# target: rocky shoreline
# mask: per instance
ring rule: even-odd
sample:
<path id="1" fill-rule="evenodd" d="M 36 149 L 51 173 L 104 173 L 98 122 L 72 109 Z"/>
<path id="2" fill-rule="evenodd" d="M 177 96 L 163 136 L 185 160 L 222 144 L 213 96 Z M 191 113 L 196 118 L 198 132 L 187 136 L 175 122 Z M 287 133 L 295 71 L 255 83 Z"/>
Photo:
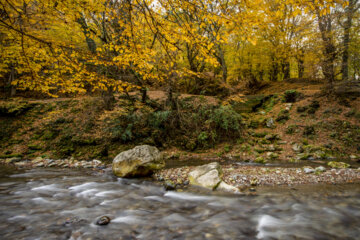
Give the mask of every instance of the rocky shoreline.
<path id="1" fill-rule="evenodd" d="M 107 165 L 100 161 L 95 159 L 90 161 L 79 161 L 72 158 L 68 159 L 60 159 L 56 160 L 52 159 L 48 159 L 40 157 L 31 160 L 27 159 L 23 159 L 15 157 L 12 158 L 0 159 L 0 164 L 10 165 L 14 166 L 18 168 L 32 168 L 53 167 L 64 168 L 64 169 L 68 168 L 72 168 L 95 169 L 104 169 L 108 167 L 111 167 L 111 165 Z"/>
<path id="2" fill-rule="evenodd" d="M 237 189 L 239 192 L 259 186 L 287 186 L 311 184 L 333 184 L 356 183 L 360 183 L 360 168 L 339 168 L 340 166 L 331 167 L 329 166 L 325 167 L 321 166 L 314 168 L 309 166 L 301 167 L 283 167 L 260 165 L 241 165 L 237 164 L 221 163 L 222 173 L 222 182 Z M 17 158 L 0 159 L 0 164 L 12 165 L 14 167 L 27 169 L 32 168 L 49 168 L 53 167 L 66 169 L 71 168 L 85 169 L 102 171 L 102 170 L 111 168 L 111 164 L 107 164 L 95 159 L 91 161 L 78 161 L 72 158 L 55 160 L 38 157 L 32 160 L 25 160 Z M 185 166 L 165 169 L 156 171 L 151 176 L 153 180 L 162 182 L 167 190 L 171 190 L 188 186 L 190 184 L 189 177 L 189 173 L 198 167 L 195 166 Z"/>
<path id="3" fill-rule="evenodd" d="M 336 184 L 360 182 L 360 169 L 345 168 L 341 169 L 337 168 L 331 168 L 319 167 L 315 168 L 309 167 L 277 167 L 255 166 L 241 166 L 234 164 L 227 164 L 222 166 L 223 176 L 223 181 L 228 184 L 240 189 L 245 188 L 259 186 L 274 186 L 289 185 L 316 184 L 322 183 L 329 184 Z M 164 169 L 154 174 L 155 179 L 161 181 L 169 181 L 179 186 L 189 184 L 188 174 L 196 167 L 179 167 L 181 168 Z"/>

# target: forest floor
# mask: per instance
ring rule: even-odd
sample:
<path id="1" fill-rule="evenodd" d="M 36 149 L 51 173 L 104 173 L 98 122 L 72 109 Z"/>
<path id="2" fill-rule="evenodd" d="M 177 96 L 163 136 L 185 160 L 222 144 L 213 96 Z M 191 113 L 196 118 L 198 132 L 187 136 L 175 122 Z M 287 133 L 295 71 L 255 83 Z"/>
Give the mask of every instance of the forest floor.
<path id="1" fill-rule="evenodd" d="M 178 96 L 179 102 L 177 112 L 163 108 L 166 97 L 164 90 L 148 91 L 148 95 L 152 103 L 151 107 L 143 104 L 138 101 L 132 102 L 119 95 L 112 110 L 104 110 L 101 99 L 94 97 L 62 98 L 52 99 L 28 99 L 18 98 L 0 101 L 0 120 L 2 128 L 0 134 L 0 157 L 5 162 L 21 165 L 20 159 L 28 161 L 28 166 L 34 166 L 30 160 L 37 159 L 37 166 L 48 166 L 45 164 L 38 164 L 39 159 L 67 159 L 80 164 L 50 164 L 54 166 L 60 165 L 68 167 L 78 166 L 94 159 L 99 159 L 107 165 L 120 152 L 141 144 L 155 145 L 162 151 L 167 162 L 167 168 L 153 175 L 157 180 L 170 181 L 180 185 L 187 184 L 187 173 L 195 166 L 216 161 L 221 163 L 224 171 L 224 181 L 235 186 L 299 184 L 324 182 L 329 183 L 360 182 L 359 162 L 360 158 L 360 96 L 331 97 L 324 95 L 321 91 L 323 84 L 315 82 L 292 81 L 269 84 L 251 95 L 233 94 L 225 98 L 199 95 L 182 94 Z M 241 116 L 241 126 L 239 130 L 228 121 L 234 114 Z M 332 166 L 332 162 L 340 161 L 347 164 L 342 166 Z M 221 106 L 231 106 L 231 112 L 225 111 Z M 212 117 L 220 112 L 221 120 Z M 320 166 L 325 167 L 325 171 L 315 170 Z M 175 123 L 174 116 L 178 116 L 181 120 Z M 224 127 L 224 124 L 230 124 L 230 130 Z"/>

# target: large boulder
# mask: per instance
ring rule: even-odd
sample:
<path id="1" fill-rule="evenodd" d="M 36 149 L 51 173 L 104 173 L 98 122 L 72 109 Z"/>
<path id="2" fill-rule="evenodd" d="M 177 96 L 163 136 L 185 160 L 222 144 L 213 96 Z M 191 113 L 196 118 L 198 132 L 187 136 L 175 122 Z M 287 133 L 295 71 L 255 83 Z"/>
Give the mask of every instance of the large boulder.
<path id="1" fill-rule="evenodd" d="M 113 161 L 112 168 L 114 174 L 119 177 L 129 177 L 146 176 L 150 174 L 155 170 L 162 169 L 165 165 L 164 160 L 159 150 L 155 147 L 147 145 L 142 145 L 134 148 L 130 150 L 122 152 L 115 157 Z"/>
<path id="2" fill-rule="evenodd" d="M 189 178 L 190 184 L 207 188 L 213 190 L 218 186 L 221 181 L 222 173 L 221 167 L 218 162 L 214 162 L 208 164 L 197 167 L 192 171 L 189 174 Z"/>

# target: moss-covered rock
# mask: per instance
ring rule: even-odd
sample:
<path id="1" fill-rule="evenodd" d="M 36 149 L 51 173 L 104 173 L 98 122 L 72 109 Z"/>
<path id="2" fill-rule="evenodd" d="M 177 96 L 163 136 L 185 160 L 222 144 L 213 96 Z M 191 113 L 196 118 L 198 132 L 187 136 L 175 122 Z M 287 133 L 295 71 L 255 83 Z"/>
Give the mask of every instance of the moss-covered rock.
<path id="1" fill-rule="evenodd" d="M 138 146 L 130 150 L 123 152 L 116 156 L 113 161 L 112 168 L 114 174 L 119 177 L 129 177 L 146 176 L 150 174 L 155 170 L 158 170 L 164 167 L 165 165 L 163 158 L 161 154 L 157 148 L 147 145 L 141 145 L 143 146 Z"/>
<path id="2" fill-rule="evenodd" d="M 330 163 L 329 161 L 327 165 L 332 168 L 349 168 L 350 166 L 351 165 L 343 162 L 342 162 L 331 161 Z"/>

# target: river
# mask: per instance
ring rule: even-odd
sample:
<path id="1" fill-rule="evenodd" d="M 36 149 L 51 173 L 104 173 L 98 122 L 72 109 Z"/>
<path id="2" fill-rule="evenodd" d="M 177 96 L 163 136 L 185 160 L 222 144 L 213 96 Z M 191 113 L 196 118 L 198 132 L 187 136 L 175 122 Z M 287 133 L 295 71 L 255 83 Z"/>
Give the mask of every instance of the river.
<path id="1" fill-rule="evenodd" d="M 48 169 L 18 170 L 1 166 L 0 171 L 0 239 L 161 239 L 343 239 L 360 239 L 360 184 L 340 185 L 319 185 L 292 187 L 259 188 L 256 195 L 223 195 L 191 189 L 180 191 L 165 191 L 161 184 L 145 179 L 119 179 L 112 176 L 111 172 L 103 173 L 81 170 Z M 107 226 L 96 226 L 97 218 L 106 215 L 112 220 Z"/>

